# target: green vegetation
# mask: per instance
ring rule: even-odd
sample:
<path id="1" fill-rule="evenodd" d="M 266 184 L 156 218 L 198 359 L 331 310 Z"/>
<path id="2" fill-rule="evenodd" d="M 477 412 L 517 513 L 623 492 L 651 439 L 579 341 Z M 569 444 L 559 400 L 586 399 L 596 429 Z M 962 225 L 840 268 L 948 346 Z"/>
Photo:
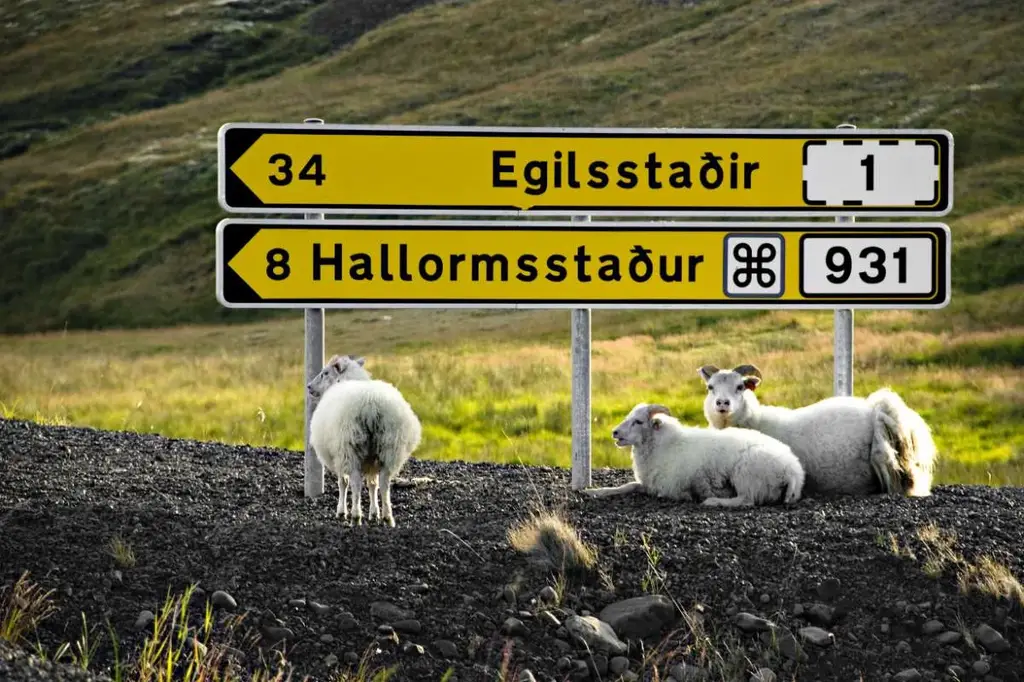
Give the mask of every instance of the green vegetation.
<path id="1" fill-rule="evenodd" d="M 173 330 L 71 332 L 0 339 L 0 414 L 58 422 L 302 449 L 302 318 L 294 312 L 288 320 L 239 326 L 189 327 Z M 522 312 L 456 311 L 444 316 L 424 310 L 327 313 L 328 352 L 367 354 L 371 373 L 395 383 L 413 404 L 424 423 L 424 440 L 417 457 L 512 462 L 568 466 L 571 451 L 570 366 L 567 313 L 563 311 Z M 989 317 L 987 328 L 973 314 L 986 303 L 986 295 L 976 295 L 974 310 L 949 312 L 870 311 L 857 314 L 855 383 L 857 395 L 891 384 L 933 426 L 940 451 L 939 482 L 1024 483 L 1024 381 L 1020 318 Z M 617 450 L 607 433 L 640 400 L 664 402 L 687 423 L 701 424 L 704 392 L 695 368 L 710 361 L 723 366 L 754 360 L 765 373 L 762 401 L 796 406 L 832 393 L 832 315 L 827 312 L 729 313 L 711 318 L 686 312 L 639 315 L 634 312 L 594 311 L 593 434 L 595 466 L 628 466 L 628 451 Z"/>

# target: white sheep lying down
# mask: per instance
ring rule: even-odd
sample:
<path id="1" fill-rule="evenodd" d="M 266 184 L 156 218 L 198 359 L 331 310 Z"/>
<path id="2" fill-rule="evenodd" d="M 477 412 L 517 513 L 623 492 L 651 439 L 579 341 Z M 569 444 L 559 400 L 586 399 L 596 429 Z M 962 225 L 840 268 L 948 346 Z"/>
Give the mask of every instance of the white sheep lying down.
<path id="1" fill-rule="evenodd" d="M 759 432 L 745 429 L 720 430 L 682 425 L 664 405 L 639 403 L 611 433 L 618 447 L 630 446 L 635 481 L 616 487 L 587 489 L 582 492 L 590 497 L 601 498 L 639 492 L 675 500 L 698 501 L 705 505 L 735 507 L 795 502 L 801 498 L 805 472 L 788 446 Z"/>
<path id="2" fill-rule="evenodd" d="M 348 490 L 352 490 L 352 517 L 356 525 L 362 524 L 362 483 L 365 476 L 370 498 L 369 518 L 395 525 L 389 486 L 420 443 L 421 425 L 414 411 L 396 387 L 385 381 L 373 379 L 364 367 L 364 358 L 335 355 L 307 385 L 307 389 L 317 402 L 310 421 L 310 443 L 323 466 L 337 476 L 339 493 L 336 515 L 349 519 Z M 383 499 L 383 509 L 378 499 L 379 493 Z"/>
<path id="3" fill-rule="evenodd" d="M 865 398 L 837 396 L 795 409 L 761 404 L 754 392 L 763 378 L 755 365 L 745 364 L 730 370 L 721 370 L 713 365 L 705 365 L 698 370 L 708 390 L 704 405 L 706 420 L 716 429 L 741 428 L 757 430 L 786 443 L 800 460 L 806 472 L 805 494 L 821 493 L 862 495 L 882 492 L 912 496 L 926 496 L 930 494 L 936 449 L 928 426 L 918 414 L 909 408 L 897 394 L 887 388 L 879 389 Z"/>

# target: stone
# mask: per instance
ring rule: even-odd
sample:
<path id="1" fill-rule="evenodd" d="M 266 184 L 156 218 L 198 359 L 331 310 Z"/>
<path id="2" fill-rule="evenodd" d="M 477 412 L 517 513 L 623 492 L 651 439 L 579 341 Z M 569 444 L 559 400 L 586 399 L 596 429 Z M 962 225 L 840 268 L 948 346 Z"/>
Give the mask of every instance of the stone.
<path id="1" fill-rule="evenodd" d="M 543 602 L 548 603 L 554 603 L 558 600 L 557 592 L 552 586 L 544 586 L 538 594 L 538 599 Z"/>
<path id="2" fill-rule="evenodd" d="M 528 634 L 528 630 L 523 622 L 517 618 L 509 617 L 503 622 L 501 629 L 502 633 L 509 636 L 524 636 Z"/>
<path id="3" fill-rule="evenodd" d="M 937 634 L 941 632 L 945 629 L 945 625 L 940 620 L 932 619 L 925 622 L 922 626 L 921 630 L 922 634 L 929 636 Z"/>
<path id="4" fill-rule="evenodd" d="M 620 675 L 627 670 L 629 666 L 629 662 L 628 658 L 621 656 L 615 656 L 609 662 L 609 671 L 614 675 Z"/>
<path id="5" fill-rule="evenodd" d="M 983 659 L 979 659 L 972 664 L 972 670 L 976 676 L 983 676 L 989 673 L 991 669 L 991 665 L 987 661 Z"/>
<path id="6" fill-rule="evenodd" d="M 959 643 L 962 639 L 962 633 L 955 631 L 948 631 L 938 634 L 935 639 L 940 645 L 949 646 Z"/>
<path id="7" fill-rule="evenodd" d="M 453 641 L 442 639 L 438 639 L 432 643 L 435 650 L 442 656 L 447 659 L 454 659 L 458 657 L 458 648 Z"/>
<path id="8" fill-rule="evenodd" d="M 330 607 L 321 603 L 317 602 L 313 600 L 307 600 L 306 604 L 309 610 L 313 611 L 317 616 L 323 616 L 330 612 Z"/>
<path id="9" fill-rule="evenodd" d="M 988 651 L 992 653 L 1001 653 L 1010 650 L 1010 644 L 1005 639 L 1002 634 L 987 624 L 983 623 L 975 628 L 974 635 L 975 639 Z"/>
<path id="10" fill-rule="evenodd" d="M 922 674 L 915 668 L 910 668 L 901 671 L 892 676 L 891 682 L 917 682 L 922 679 Z"/>
<path id="11" fill-rule="evenodd" d="M 407 640 L 402 646 L 402 653 L 409 655 L 414 655 L 418 656 L 423 655 L 425 651 L 423 646 Z"/>
<path id="12" fill-rule="evenodd" d="M 798 634 L 802 639 L 820 647 L 826 647 L 832 645 L 835 641 L 835 637 L 832 633 L 815 626 L 810 626 L 798 629 Z"/>
<path id="13" fill-rule="evenodd" d="M 808 620 L 818 625 L 827 627 L 832 625 L 835 621 L 835 609 L 822 603 L 814 603 L 809 606 L 804 613 L 804 617 Z"/>
<path id="14" fill-rule="evenodd" d="M 557 629 L 562 625 L 557 616 L 550 611 L 544 610 L 537 614 L 538 620 L 543 624 Z"/>
<path id="15" fill-rule="evenodd" d="M 675 621 L 677 613 L 674 603 L 665 596 L 659 594 L 641 596 L 618 601 L 610 604 L 600 611 L 598 618 L 609 625 L 621 639 L 640 639 L 656 635 Z"/>
<path id="16" fill-rule="evenodd" d="M 152 611 L 144 610 L 139 613 L 134 625 L 136 629 L 142 630 L 151 626 L 155 620 L 155 615 Z"/>
<path id="17" fill-rule="evenodd" d="M 571 616 L 565 620 L 565 626 L 570 635 L 582 640 L 592 651 L 620 655 L 625 654 L 629 648 L 621 641 L 608 623 L 592 616 Z"/>
<path id="18" fill-rule="evenodd" d="M 401 608 L 389 602 L 383 601 L 375 601 L 370 603 L 370 614 L 372 618 L 385 623 L 391 623 L 395 621 L 407 620 L 416 617 L 413 611 Z"/>
<path id="19" fill-rule="evenodd" d="M 734 624 L 740 629 L 746 632 L 771 631 L 773 624 L 769 621 L 748 612 L 739 612 L 733 619 Z"/>
<path id="20" fill-rule="evenodd" d="M 237 602 L 230 594 L 222 590 L 216 590 L 210 597 L 210 602 L 213 607 L 228 610 L 234 610 L 237 606 Z"/>
<path id="21" fill-rule="evenodd" d="M 418 620 L 412 619 L 400 620 L 391 624 L 395 631 L 407 634 L 419 634 L 422 629 L 421 623 Z"/>

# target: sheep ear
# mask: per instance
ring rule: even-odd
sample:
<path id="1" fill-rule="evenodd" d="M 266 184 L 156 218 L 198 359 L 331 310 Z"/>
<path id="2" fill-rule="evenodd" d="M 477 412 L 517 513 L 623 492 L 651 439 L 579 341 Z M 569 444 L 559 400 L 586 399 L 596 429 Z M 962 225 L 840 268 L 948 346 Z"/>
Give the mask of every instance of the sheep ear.
<path id="1" fill-rule="evenodd" d="M 746 364 L 735 367 L 733 371 L 745 378 L 751 377 L 755 377 L 759 380 L 763 378 L 759 369 L 755 366 L 751 364 Z"/>
<path id="2" fill-rule="evenodd" d="M 748 390 L 755 391 L 759 384 L 761 380 L 754 376 L 748 376 L 744 378 L 744 387 Z"/>
<path id="3" fill-rule="evenodd" d="M 357 357 L 359 358 L 354 358 L 355 363 L 360 366 L 364 366 L 365 361 L 365 357 Z"/>
<path id="4" fill-rule="evenodd" d="M 698 371 L 698 374 L 702 377 L 705 382 L 709 381 L 712 376 L 719 371 L 719 368 L 712 364 L 702 366 Z"/>
<path id="5" fill-rule="evenodd" d="M 340 355 L 335 354 L 327 361 L 326 366 L 338 366 L 340 362 Z"/>

